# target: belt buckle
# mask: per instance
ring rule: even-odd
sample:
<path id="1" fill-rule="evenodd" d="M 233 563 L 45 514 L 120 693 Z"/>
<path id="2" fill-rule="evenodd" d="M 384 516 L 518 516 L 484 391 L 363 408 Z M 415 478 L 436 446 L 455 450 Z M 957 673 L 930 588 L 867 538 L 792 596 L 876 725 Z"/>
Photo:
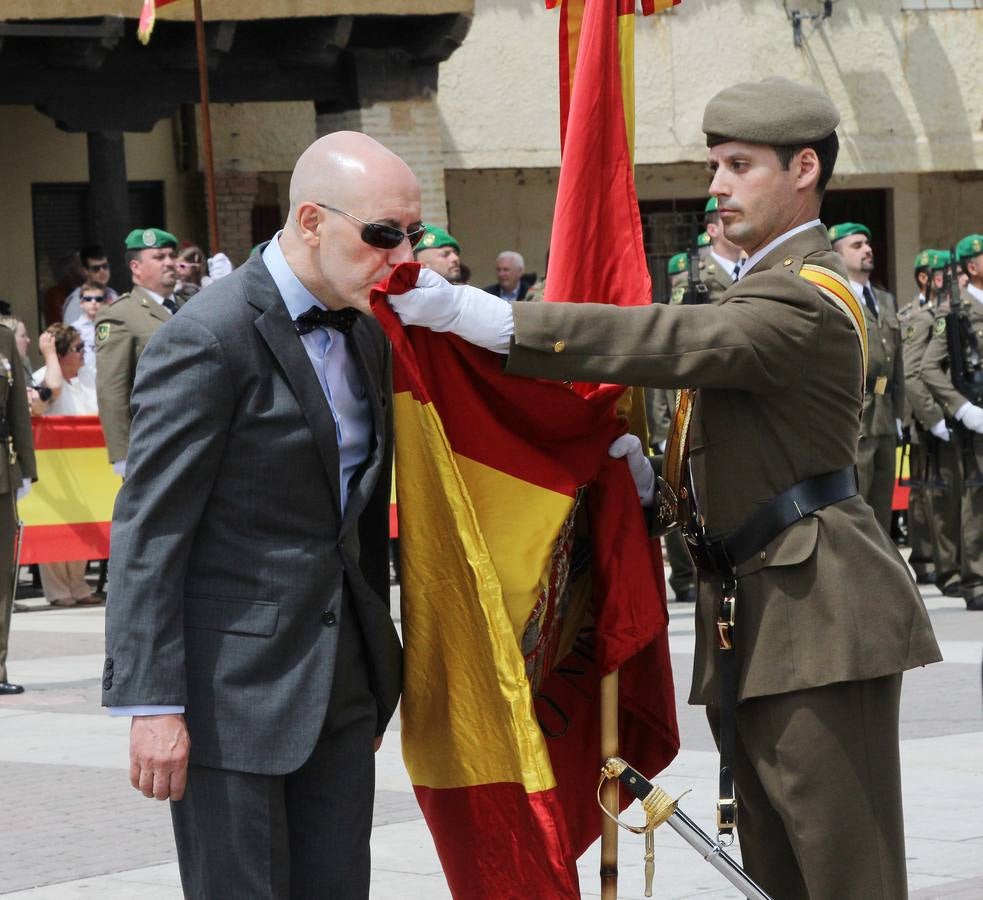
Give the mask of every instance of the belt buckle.
<path id="1" fill-rule="evenodd" d="M 729 846 L 733 841 L 733 831 L 736 827 L 737 815 L 737 807 L 736 798 L 719 798 L 716 807 L 717 832 L 718 842 L 725 846 Z M 722 842 L 722 837 L 729 838 L 729 843 Z"/>

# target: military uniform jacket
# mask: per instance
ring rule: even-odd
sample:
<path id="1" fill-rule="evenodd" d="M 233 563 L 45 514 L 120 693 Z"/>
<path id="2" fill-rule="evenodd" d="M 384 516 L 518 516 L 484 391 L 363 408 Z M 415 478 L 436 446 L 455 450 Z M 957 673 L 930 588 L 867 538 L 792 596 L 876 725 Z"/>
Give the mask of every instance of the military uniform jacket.
<path id="1" fill-rule="evenodd" d="M 890 293 L 873 288 L 880 315 L 875 316 L 861 299 L 868 331 L 868 366 L 861 427 L 861 434 L 866 437 L 897 436 L 896 420 L 904 418 L 905 394 L 905 382 L 901 334 L 895 298 Z"/>
<path id="2" fill-rule="evenodd" d="M 25 371 L 17 351 L 13 332 L 8 328 L 0 326 L 0 409 L 5 420 L 10 443 L 8 447 L 0 447 L 0 495 L 12 493 L 19 488 L 24 477 L 36 482 L 37 476 L 30 412 L 27 401 Z M 15 461 L 11 462 L 10 449 L 16 454 Z"/>
<path id="3" fill-rule="evenodd" d="M 97 362 L 97 390 L 99 413 L 111 463 L 127 458 L 131 419 L 130 398 L 134 382 L 137 361 L 153 334 L 172 317 L 170 312 L 141 287 L 135 286 L 130 292 L 121 296 L 116 302 L 100 310 L 95 323 Z M 184 299 L 175 297 L 179 307 Z"/>
<path id="4" fill-rule="evenodd" d="M 926 306 L 921 308 L 913 307 L 909 314 L 901 316 L 903 359 L 907 400 L 914 420 L 927 431 L 944 418 L 944 412 L 925 383 L 922 374 L 922 364 L 924 355 L 932 336 L 935 320 L 934 308 Z M 917 432 L 913 432 L 912 439 L 916 438 Z"/>
<path id="5" fill-rule="evenodd" d="M 932 336 L 925 351 L 921 365 L 921 376 L 933 397 L 940 405 L 948 417 L 953 417 L 955 413 L 968 399 L 955 388 L 949 375 L 949 355 L 946 331 L 946 318 L 940 315 L 936 320 Z M 963 304 L 963 308 L 968 311 L 969 321 L 980 345 L 983 349 L 983 304 L 970 297 Z"/>
<path id="6" fill-rule="evenodd" d="M 697 307 L 657 305 L 627 308 L 590 304 L 518 304 L 513 307 L 515 332 L 505 370 L 529 376 L 666 387 L 683 384 L 698 389 L 690 433 L 690 464 L 701 511 L 712 535 L 726 534 L 742 524 L 757 506 L 805 478 L 855 465 L 865 375 L 858 340 L 848 317 L 797 272 L 805 261 L 844 273 L 823 229 L 818 227 L 788 238 L 727 291 L 719 304 Z M 860 495 L 813 513 L 789 528 L 739 569 L 736 648 L 740 699 L 886 675 L 941 659 L 923 602 L 901 557 Z M 718 584 L 701 578 L 691 703 L 718 703 L 715 619 Z"/>

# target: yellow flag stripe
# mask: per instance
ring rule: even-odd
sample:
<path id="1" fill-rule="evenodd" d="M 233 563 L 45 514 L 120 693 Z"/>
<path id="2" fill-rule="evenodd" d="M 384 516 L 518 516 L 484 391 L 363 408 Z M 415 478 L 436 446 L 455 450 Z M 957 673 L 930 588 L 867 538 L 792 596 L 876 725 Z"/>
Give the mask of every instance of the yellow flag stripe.
<path id="1" fill-rule="evenodd" d="M 109 464 L 104 446 L 97 448 L 42 450 L 36 452 L 39 480 L 27 497 L 18 504 L 18 511 L 26 526 L 40 526 L 107 521 L 111 520 L 116 495 L 122 483 Z"/>
<path id="2" fill-rule="evenodd" d="M 451 788 L 503 782 L 520 783 L 529 794 L 556 786 L 543 736 L 535 719 L 524 660 L 516 638 L 516 609 L 510 611 L 503 587 L 510 577 L 497 571 L 472 499 L 468 477 L 478 475 L 474 491 L 520 491 L 511 476 L 493 477 L 495 471 L 471 462 L 458 464 L 433 404 L 420 404 L 406 391 L 395 396 L 397 467 L 414 473 L 398 480 L 402 568 L 402 624 L 405 649 L 402 735 L 404 758 L 413 784 L 433 788 Z M 514 530 L 515 523 L 503 521 L 498 526 Z M 540 488 L 536 502 L 551 493 Z"/>

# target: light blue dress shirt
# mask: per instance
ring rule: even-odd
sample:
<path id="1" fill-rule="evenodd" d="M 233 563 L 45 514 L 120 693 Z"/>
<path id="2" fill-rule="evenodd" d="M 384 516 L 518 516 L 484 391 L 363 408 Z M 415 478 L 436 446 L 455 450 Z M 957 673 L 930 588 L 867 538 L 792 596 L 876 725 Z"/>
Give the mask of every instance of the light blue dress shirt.
<path id="1" fill-rule="evenodd" d="M 335 423 L 339 452 L 342 513 L 347 503 L 350 480 L 368 456 L 373 432 L 372 414 L 358 367 L 349 352 L 343 335 L 331 328 L 319 327 L 305 335 L 299 336 L 330 408 Z M 326 308 L 300 281 L 290 268 L 279 245 L 280 231 L 263 251 L 262 257 L 293 321 L 312 307 Z M 107 708 L 108 714 L 116 716 L 183 714 L 184 706 L 121 706 Z"/>

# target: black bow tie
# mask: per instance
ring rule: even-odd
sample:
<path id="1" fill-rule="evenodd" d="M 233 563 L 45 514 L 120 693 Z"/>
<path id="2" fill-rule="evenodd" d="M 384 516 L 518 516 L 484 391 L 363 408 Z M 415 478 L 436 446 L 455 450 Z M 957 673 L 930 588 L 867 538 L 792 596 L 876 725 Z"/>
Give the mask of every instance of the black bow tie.
<path id="1" fill-rule="evenodd" d="M 338 310 L 327 310 L 313 306 L 294 320 L 294 327 L 299 335 L 305 335 L 322 326 L 329 327 L 343 334 L 347 334 L 354 325 L 360 313 L 356 309 L 349 307 Z"/>

